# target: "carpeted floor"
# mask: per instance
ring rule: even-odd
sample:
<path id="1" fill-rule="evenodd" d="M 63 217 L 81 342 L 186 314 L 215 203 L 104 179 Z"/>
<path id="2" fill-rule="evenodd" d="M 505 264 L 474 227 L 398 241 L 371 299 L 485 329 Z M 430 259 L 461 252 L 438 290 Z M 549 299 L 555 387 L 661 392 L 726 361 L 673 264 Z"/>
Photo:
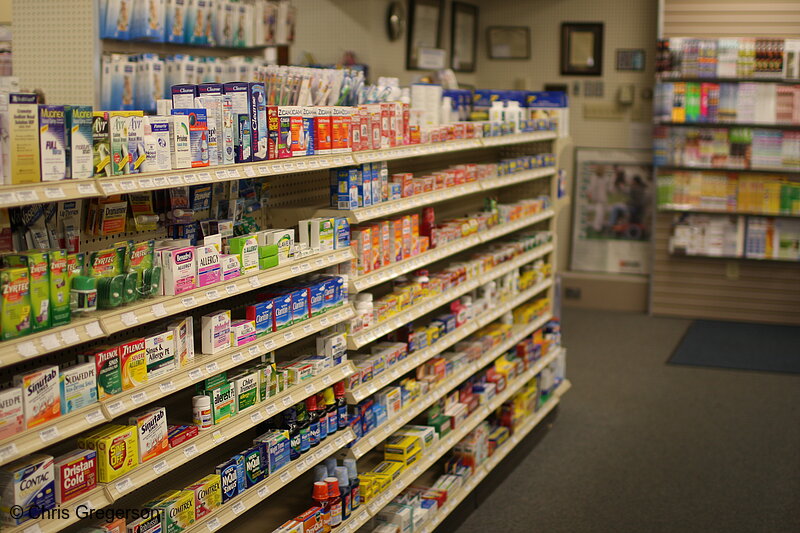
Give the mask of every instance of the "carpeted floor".
<path id="1" fill-rule="evenodd" d="M 690 321 L 656 318 L 635 314 L 566 309 L 563 317 L 564 343 L 568 347 L 567 372 L 573 386 L 562 401 L 560 414 L 551 430 L 479 508 L 467 518 L 456 533 L 522 532 L 779 532 L 800 531 L 800 376 L 669 365 L 665 363 L 684 333 Z"/>

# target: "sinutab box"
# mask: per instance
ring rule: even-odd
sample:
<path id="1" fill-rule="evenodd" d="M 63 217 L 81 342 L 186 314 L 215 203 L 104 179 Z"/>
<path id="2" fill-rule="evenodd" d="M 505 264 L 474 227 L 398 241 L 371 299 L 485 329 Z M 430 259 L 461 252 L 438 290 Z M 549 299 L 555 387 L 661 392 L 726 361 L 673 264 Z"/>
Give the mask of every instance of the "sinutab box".
<path id="1" fill-rule="evenodd" d="M 129 425 L 137 427 L 138 443 L 138 455 L 140 464 L 152 459 L 169 450 L 170 446 L 169 442 L 166 409 L 162 407 L 135 414 L 129 417 Z"/>
<path id="2" fill-rule="evenodd" d="M 0 494 L 0 520 L 3 524 L 15 526 L 40 515 L 41 512 L 56 507 L 53 456 L 41 454 L 34 454 L 24 458 L 0 467 L 0 486 L 2 490 Z M 12 516 L 11 507 L 18 507 L 20 511 Z M 34 516 L 30 516 L 33 510 Z"/>
<path id="3" fill-rule="evenodd" d="M 97 475 L 96 454 L 95 450 L 78 449 L 54 459 L 56 500 L 58 504 L 63 504 L 93 489 L 97 483 Z"/>
<path id="4" fill-rule="evenodd" d="M 45 366 L 14 376 L 14 385 L 22 388 L 24 415 L 26 427 L 29 429 L 54 419 L 61 415 L 60 401 L 59 372 L 58 366 Z"/>

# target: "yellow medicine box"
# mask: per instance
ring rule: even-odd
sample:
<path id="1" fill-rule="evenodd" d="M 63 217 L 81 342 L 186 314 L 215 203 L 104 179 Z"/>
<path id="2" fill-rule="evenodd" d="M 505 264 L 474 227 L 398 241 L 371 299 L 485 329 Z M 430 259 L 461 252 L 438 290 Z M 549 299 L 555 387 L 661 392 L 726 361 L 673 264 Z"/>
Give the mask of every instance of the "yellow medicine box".
<path id="1" fill-rule="evenodd" d="M 394 480 L 399 476 L 405 467 L 405 463 L 403 462 L 392 460 L 385 460 L 372 469 L 373 474 L 385 474 L 391 476 L 391 479 Z"/>
<path id="2" fill-rule="evenodd" d="M 421 445 L 419 437 L 406 435 L 392 435 L 386 439 L 384 447 L 384 456 L 387 461 L 397 461 L 405 464 L 410 457 L 418 453 L 421 449 Z"/>
<path id="3" fill-rule="evenodd" d="M 138 438 L 136 426 L 120 426 L 106 433 L 102 433 L 96 437 L 97 465 L 97 476 L 98 482 L 107 483 L 116 479 L 138 466 Z"/>

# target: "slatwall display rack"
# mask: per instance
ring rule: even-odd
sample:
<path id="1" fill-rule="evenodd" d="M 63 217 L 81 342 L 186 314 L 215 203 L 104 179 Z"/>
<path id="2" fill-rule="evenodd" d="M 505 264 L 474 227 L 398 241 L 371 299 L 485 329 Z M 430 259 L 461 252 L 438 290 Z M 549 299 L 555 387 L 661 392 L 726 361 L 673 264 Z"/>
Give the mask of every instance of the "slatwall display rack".
<path id="1" fill-rule="evenodd" d="M 555 132 L 538 132 L 493 138 L 472 139 L 324 157 L 312 157 L 169 173 L 0 187 L 0 207 L 74 199 L 82 199 L 147 190 L 256 177 L 270 177 L 270 211 L 287 207 L 286 200 L 313 204 L 328 195 L 326 169 L 372 161 L 404 161 L 396 171 L 413 171 L 428 161 L 489 162 L 508 157 L 552 150 Z M 205 287 L 177 297 L 159 297 L 72 321 L 69 325 L 0 344 L 0 369 L 69 350 L 78 344 L 103 342 L 106 336 L 174 315 L 187 314 L 202 307 L 219 305 L 275 283 L 313 272 L 333 268 L 352 259 L 350 250 L 339 250 L 307 257 L 214 286 Z M 354 310 L 349 305 L 257 341 L 213 356 L 198 355 L 195 364 L 138 389 L 134 389 L 0 442 L 0 465 L 32 452 L 47 452 L 51 446 L 133 410 L 175 394 L 207 376 L 226 370 L 279 348 L 286 347 L 351 318 Z M 183 465 L 198 462 L 213 448 L 235 438 L 253 426 L 350 374 L 354 369 L 349 363 L 268 400 L 228 422 L 144 464 L 110 484 L 104 484 L 64 506 L 74 511 L 78 505 L 100 509 L 149 486 L 154 480 Z M 507 202 L 544 193 L 556 198 L 555 168 L 547 167 L 485 180 L 454 195 L 436 193 L 382 206 L 369 213 L 338 213 L 358 222 L 405 212 L 433 204 L 445 214 L 453 212 L 452 200 L 474 199 L 477 207 L 485 191 Z M 544 225 L 554 233 L 553 210 L 548 209 L 533 216 L 496 227 L 349 281 L 351 292 L 377 287 L 401 274 L 470 251 L 474 247 L 515 232 Z M 262 485 L 194 525 L 197 531 L 216 531 L 294 481 L 327 456 L 346 453 L 343 447 L 356 437 L 348 430 L 321 446 L 318 451 L 268 478 Z M 415 354 L 413 362 L 418 365 L 508 311 L 543 293 L 553 298 L 553 283 L 547 279 L 488 311 L 428 351 Z M 462 287 L 471 287 L 538 258 L 547 257 L 555 263 L 555 241 L 528 251 Z M 468 369 L 473 372 L 490 363 L 489 358 L 541 326 L 550 315 L 514 329 L 511 337 Z M 74 525 L 75 521 L 38 519 L 9 530 L 15 533 L 53 533 Z M 447 379 L 436 392 L 443 395 L 469 376 L 465 370 Z M 423 304 L 422 309 L 431 310 L 456 298 L 461 292 Z M 350 399 L 370 393 L 372 386 L 347 392 Z M 376 435 L 360 441 L 363 456 L 365 443 L 375 442 Z M 390 369 L 389 377 L 397 376 L 401 369 Z M 411 313 L 416 317 L 425 314 L 418 308 Z M 488 407 L 480 410 L 480 415 L 488 415 Z M 421 402 L 410 407 L 420 410 Z M 458 441 L 451 436 L 450 447 Z"/>

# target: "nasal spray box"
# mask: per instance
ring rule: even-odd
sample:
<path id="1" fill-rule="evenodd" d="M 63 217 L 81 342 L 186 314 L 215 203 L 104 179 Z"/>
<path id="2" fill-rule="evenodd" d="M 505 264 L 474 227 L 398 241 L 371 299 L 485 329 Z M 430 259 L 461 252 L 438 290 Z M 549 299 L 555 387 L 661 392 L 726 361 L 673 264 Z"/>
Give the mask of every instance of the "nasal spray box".
<path id="1" fill-rule="evenodd" d="M 42 181 L 58 181 L 66 178 L 66 153 L 65 114 L 63 106 L 39 105 L 41 176 Z"/>
<path id="2" fill-rule="evenodd" d="M 6 95 L 0 95 L 0 129 L 4 132 L 0 139 L 0 151 L 3 155 L 2 160 L 3 167 L 2 174 L 7 184 L 14 184 L 35 183 L 41 181 L 38 107 L 36 94 L 12 93 Z"/>
<path id="3" fill-rule="evenodd" d="M 14 376 L 14 385 L 22 388 L 24 414 L 25 424 L 28 429 L 32 428 L 59 417 L 61 413 L 59 382 L 59 366 L 45 366 L 23 373 Z"/>
<path id="4" fill-rule="evenodd" d="M 41 515 L 42 511 L 55 508 L 56 503 L 55 492 L 54 461 L 52 456 L 40 454 L 35 454 L 0 467 L 0 521 L 5 525 L 14 526 Z M 21 512 L 12 513 L 11 508 L 19 508 Z"/>
<path id="5" fill-rule="evenodd" d="M 67 152 L 67 178 L 74 179 L 85 179 L 93 176 L 93 132 L 92 128 L 93 118 L 93 112 L 91 106 L 65 106 L 66 120 L 66 130 L 68 139 L 66 144 Z"/>
<path id="6" fill-rule="evenodd" d="M 260 83 L 248 83 L 248 91 L 249 107 L 251 126 L 251 139 L 252 161 L 262 161 L 268 159 L 268 135 L 266 105 L 266 96 L 264 84 Z"/>
<path id="7" fill-rule="evenodd" d="M 97 483 L 96 453 L 94 450 L 78 449 L 54 459 L 55 489 L 55 499 L 58 504 L 63 504 L 87 492 L 95 487 Z"/>
<path id="8" fill-rule="evenodd" d="M 61 414 L 66 414 L 94 403 L 98 400 L 96 380 L 96 368 L 94 363 L 87 362 L 85 363 L 79 363 L 71 367 L 61 368 L 59 377 L 60 389 Z"/>
<path id="9" fill-rule="evenodd" d="M 224 94 L 230 98 L 230 109 L 233 121 L 235 162 L 238 163 L 251 161 L 251 154 L 242 149 L 245 145 L 250 146 L 251 137 L 244 141 L 240 135 L 239 122 L 239 117 L 244 116 L 249 125 L 251 120 L 250 113 L 249 84 L 246 82 L 223 83 L 223 88 Z"/>
<path id="10" fill-rule="evenodd" d="M 142 172 L 142 167 L 147 157 L 144 142 L 144 126 L 147 119 L 142 116 L 131 116 L 128 126 L 128 139 L 129 171 L 130 174 L 137 174 Z"/>
<path id="11" fill-rule="evenodd" d="M 99 177 L 107 177 L 112 175 L 111 155 L 110 144 L 109 119 L 108 112 L 102 111 L 95 111 L 92 115 L 92 122 L 91 126 L 92 136 L 92 154 L 93 174 Z"/>
<path id="12" fill-rule="evenodd" d="M 194 108 L 194 100 L 197 95 L 198 97 L 197 86 L 193 84 L 178 84 L 171 87 L 172 109 L 189 109 Z"/>
<path id="13" fill-rule="evenodd" d="M 137 427 L 138 443 L 138 455 L 139 463 L 142 464 L 169 450 L 166 409 L 162 407 L 135 414 L 130 416 L 128 420 L 129 425 Z"/>
<path id="14" fill-rule="evenodd" d="M 191 168 L 192 164 L 192 158 L 190 142 L 189 117 L 184 115 L 172 115 L 170 118 L 170 142 L 171 164 L 173 170 Z"/>
<path id="15" fill-rule="evenodd" d="M 172 116 L 188 116 L 191 165 L 192 168 L 209 166 L 208 139 L 207 122 L 207 114 L 205 109 L 192 108 L 188 109 L 172 109 Z"/>

